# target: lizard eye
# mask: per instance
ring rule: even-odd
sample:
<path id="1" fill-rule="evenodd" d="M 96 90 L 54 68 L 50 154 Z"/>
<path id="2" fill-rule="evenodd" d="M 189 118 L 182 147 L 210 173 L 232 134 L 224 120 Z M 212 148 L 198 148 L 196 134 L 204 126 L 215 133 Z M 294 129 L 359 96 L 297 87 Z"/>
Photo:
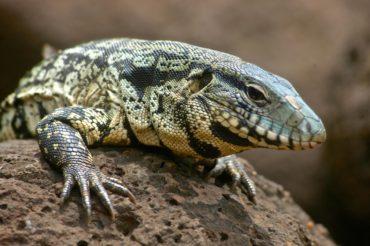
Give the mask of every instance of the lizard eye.
<path id="1" fill-rule="evenodd" d="M 261 86 L 255 85 L 249 85 L 247 88 L 247 94 L 250 99 L 259 106 L 262 106 L 266 105 L 268 101 L 267 100 L 264 92 L 262 88 L 259 87 Z"/>

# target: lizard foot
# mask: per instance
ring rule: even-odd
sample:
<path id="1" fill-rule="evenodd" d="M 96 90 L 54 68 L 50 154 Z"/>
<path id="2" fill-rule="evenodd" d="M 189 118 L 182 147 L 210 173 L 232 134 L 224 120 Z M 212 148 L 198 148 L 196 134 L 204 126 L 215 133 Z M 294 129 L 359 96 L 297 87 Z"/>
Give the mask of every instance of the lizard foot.
<path id="1" fill-rule="evenodd" d="M 64 185 L 61 195 L 63 205 L 70 195 L 72 189 L 76 182 L 78 184 L 82 198 L 82 203 L 85 210 L 88 218 L 90 218 L 91 212 L 90 192 L 90 188 L 92 188 L 98 196 L 102 203 L 109 211 L 113 220 L 115 217 L 115 213 L 113 207 L 106 190 L 104 187 L 111 191 L 129 198 L 132 203 L 135 203 L 135 199 L 133 195 L 123 184 L 120 180 L 107 176 L 100 172 L 96 167 L 88 165 L 76 165 L 70 164 L 63 167 Z"/>
<path id="2" fill-rule="evenodd" d="M 206 179 L 217 178 L 226 173 L 231 179 L 230 186 L 231 190 L 235 190 L 237 186 L 246 194 L 249 200 L 255 203 L 255 199 L 256 191 L 254 183 L 250 178 L 245 170 L 244 166 L 237 159 L 234 155 L 218 158 L 215 165 L 209 172 L 206 177 Z"/>

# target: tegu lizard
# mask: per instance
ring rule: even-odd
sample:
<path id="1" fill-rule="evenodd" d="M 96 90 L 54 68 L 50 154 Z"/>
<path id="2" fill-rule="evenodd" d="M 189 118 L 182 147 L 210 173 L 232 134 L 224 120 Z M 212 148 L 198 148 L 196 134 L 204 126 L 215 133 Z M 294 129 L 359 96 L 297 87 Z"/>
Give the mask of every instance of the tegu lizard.
<path id="1" fill-rule="evenodd" d="M 36 137 L 43 156 L 49 163 L 61 168 L 64 178 L 64 185 L 61 195 L 63 202 L 69 197 L 72 188 L 76 183 L 79 187 L 83 205 L 89 217 L 91 213 L 90 188 L 94 191 L 113 217 L 114 210 L 106 189 L 128 197 L 134 203 L 134 196 L 124 185 L 121 180 L 107 176 L 95 167 L 88 146 L 95 145 L 146 145 L 168 149 L 174 154 L 214 164 L 207 177 L 216 177 L 226 173 L 231 179 L 231 188 L 240 187 L 252 201 L 256 194 L 255 187 L 241 163 L 233 155 L 252 148 L 265 148 L 298 150 L 311 148 L 325 141 L 326 131 L 321 120 L 302 99 L 290 83 L 285 79 L 232 55 L 175 41 L 152 41 L 132 39 L 111 39 L 86 43 L 51 55 L 36 66 L 20 80 L 19 87 L 2 102 L 0 112 L 0 140 Z"/>

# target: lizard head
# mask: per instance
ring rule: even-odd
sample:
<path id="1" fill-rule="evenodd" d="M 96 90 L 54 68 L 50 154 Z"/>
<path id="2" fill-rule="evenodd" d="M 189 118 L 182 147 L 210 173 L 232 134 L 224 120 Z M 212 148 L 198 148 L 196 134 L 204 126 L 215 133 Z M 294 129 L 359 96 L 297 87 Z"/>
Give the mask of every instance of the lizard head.
<path id="1" fill-rule="evenodd" d="M 230 143 L 230 153 L 240 147 L 240 151 L 247 149 L 261 147 L 279 149 L 291 149 L 298 150 L 312 148 L 326 140 L 326 132 L 322 121 L 302 99 L 290 83 L 285 79 L 266 71 L 255 65 L 241 62 L 237 65 L 225 62 L 197 72 L 192 81 L 197 81 L 192 97 L 206 106 L 205 110 L 211 115 L 208 126 L 214 135 L 224 143 Z"/>

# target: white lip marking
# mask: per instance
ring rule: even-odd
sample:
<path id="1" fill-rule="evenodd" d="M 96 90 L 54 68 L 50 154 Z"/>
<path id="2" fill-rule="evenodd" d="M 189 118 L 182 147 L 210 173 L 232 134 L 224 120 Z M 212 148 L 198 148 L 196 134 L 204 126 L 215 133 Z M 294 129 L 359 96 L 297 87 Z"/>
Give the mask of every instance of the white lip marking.
<path id="1" fill-rule="evenodd" d="M 264 136 L 266 132 L 267 131 L 263 128 L 259 126 L 255 126 L 257 127 L 255 128 L 257 133 L 261 136 Z"/>
<path id="2" fill-rule="evenodd" d="M 243 133 L 248 134 L 249 133 L 249 129 L 245 127 L 241 127 L 240 129 Z"/>
<path id="3" fill-rule="evenodd" d="M 249 136 L 248 135 L 248 139 L 251 143 L 256 144 L 258 143 L 258 140 L 253 138 Z"/>
<path id="4" fill-rule="evenodd" d="M 258 116 L 256 114 L 252 114 L 250 118 L 250 120 L 252 123 L 256 123 L 258 120 Z"/>
<path id="5" fill-rule="evenodd" d="M 231 126 L 236 127 L 239 125 L 239 120 L 237 118 L 233 117 L 229 119 L 229 122 Z"/>
<path id="6" fill-rule="evenodd" d="M 286 137 L 282 135 L 279 135 L 279 139 L 282 144 L 289 144 L 289 139 Z"/>
<path id="7" fill-rule="evenodd" d="M 230 126 L 230 125 L 227 121 L 223 121 L 222 120 L 221 125 L 227 128 L 231 127 Z"/>
<path id="8" fill-rule="evenodd" d="M 291 96 L 287 95 L 289 96 L 285 96 L 286 100 L 296 109 L 298 110 L 301 109 L 302 106 L 296 101 L 295 97 Z"/>
<path id="9" fill-rule="evenodd" d="M 277 138 L 277 134 L 271 131 L 267 131 L 267 138 L 273 141 L 275 141 Z"/>
<path id="10" fill-rule="evenodd" d="M 238 129 L 234 128 L 235 127 L 230 127 L 229 130 L 233 133 L 238 134 L 239 133 Z"/>

